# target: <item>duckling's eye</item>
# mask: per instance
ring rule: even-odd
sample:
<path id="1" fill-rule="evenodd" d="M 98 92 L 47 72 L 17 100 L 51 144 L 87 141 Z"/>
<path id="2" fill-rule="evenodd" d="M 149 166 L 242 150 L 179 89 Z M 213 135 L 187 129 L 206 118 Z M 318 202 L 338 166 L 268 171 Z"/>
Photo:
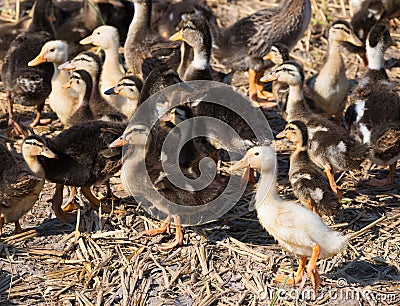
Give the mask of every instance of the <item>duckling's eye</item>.
<path id="1" fill-rule="evenodd" d="M 261 153 L 257 152 L 256 151 L 255 156 L 257 156 Z"/>
<path id="2" fill-rule="evenodd" d="M 95 33 L 98 35 L 100 35 L 100 32 Z"/>
<path id="3" fill-rule="evenodd" d="M 53 52 L 56 50 L 53 48 L 52 48 L 48 51 Z"/>

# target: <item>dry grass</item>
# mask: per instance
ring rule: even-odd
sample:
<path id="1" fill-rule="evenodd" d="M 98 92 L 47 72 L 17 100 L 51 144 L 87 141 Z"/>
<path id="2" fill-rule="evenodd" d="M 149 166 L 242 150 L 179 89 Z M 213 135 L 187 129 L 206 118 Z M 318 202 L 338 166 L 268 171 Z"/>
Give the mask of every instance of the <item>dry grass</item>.
<path id="1" fill-rule="evenodd" d="M 399 305 L 400 264 L 399 171 L 395 177 L 396 186 L 370 189 L 362 181 L 366 175 L 379 176 L 386 173 L 386 169 L 374 168 L 367 173 L 365 164 L 362 169 L 345 173 L 337 179 L 344 192 L 345 202 L 337 217 L 324 220 L 333 228 L 352 238 L 345 251 L 329 259 L 319 261 L 319 269 L 323 276 L 323 283 L 317 297 L 313 295 L 309 280 L 303 281 L 297 288 L 287 287 L 279 293 L 280 285 L 273 281 L 278 273 L 290 274 L 297 268 L 294 256 L 283 251 L 259 224 L 254 211 L 248 209 L 254 190 L 248 189 L 243 198 L 233 209 L 219 220 L 207 225 L 185 228 L 184 246 L 170 251 L 163 251 L 158 247 L 161 242 L 172 239 L 172 234 L 150 238 L 137 236 L 139 231 L 157 226 L 159 222 L 148 217 L 143 212 L 122 189 L 118 177 L 113 178 L 113 187 L 117 195 L 123 198 L 123 206 L 133 212 L 127 216 L 107 215 L 87 210 L 83 199 L 77 224 L 62 224 L 55 217 L 48 202 L 52 195 L 54 184 L 46 184 L 38 203 L 21 221 L 26 231 L 24 236 L 11 236 L 12 226 L 5 226 L 5 234 L 0 243 L 0 304 L 15 305 L 250 305 L 271 305 L 277 293 L 276 305 Z M 347 1 L 326 1 L 326 9 L 321 1 L 312 1 L 314 14 L 310 28 L 291 54 L 303 63 L 308 75 L 317 71 L 326 48 L 326 39 L 323 35 L 326 21 L 341 18 L 348 19 Z M 208 0 L 225 25 L 260 8 L 273 5 L 262 1 L 237 1 L 232 2 Z M 280 140 L 277 144 L 279 168 L 278 188 L 282 198 L 294 199 L 287 179 L 289 150 L 287 142 Z M 345 53 L 349 78 L 360 78 L 366 69 L 356 56 Z M 282 129 L 284 122 L 274 110 L 266 113 L 272 128 L 277 131 Z M 246 94 L 246 73 L 236 73 L 234 80 L 235 87 Z M 49 127 L 38 127 L 37 134 L 56 134 L 60 129 L 54 124 Z M 392 80 L 399 82 L 399 68 L 393 68 L 388 71 Z M 24 112 L 27 119 L 33 117 L 32 109 L 18 107 L 17 112 Z M 391 49 L 386 58 L 400 58 L 398 49 Z M 5 113 L 0 114 L 0 129 L 6 129 Z M 398 39 L 400 31 L 398 27 L 392 35 Z"/>

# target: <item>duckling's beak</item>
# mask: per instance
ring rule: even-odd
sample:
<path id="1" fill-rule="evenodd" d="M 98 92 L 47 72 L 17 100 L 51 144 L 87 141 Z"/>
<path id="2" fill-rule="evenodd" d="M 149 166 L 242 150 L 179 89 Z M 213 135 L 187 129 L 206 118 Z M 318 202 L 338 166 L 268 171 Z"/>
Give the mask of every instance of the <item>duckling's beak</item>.
<path id="1" fill-rule="evenodd" d="M 164 113 L 162 117 L 159 119 L 161 123 L 162 122 L 173 122 L 174 120 L 174 115 L 171 113 L 167 113 L 169 112 L 165 113 Z"/>
<path id="2" fill-rule="evenodd" d="M 119 94 L 119 90 L 115 87 L 112 87 L 105 91 L 104 92 L 105 95 L 117 95 Z"/>
<path id="3" fill-rule="evenodd" d="M 61 70 L 72 70 L 76 68 L 75 65 L 73 65 L 71 61 L 67 61 L 69 62 L 66 62 L 58 66 L 58 69 Z"/>
<path id="4" fill-rule="evenodd" d="M 93 44 L 93 42 L 92 35 L 89 36 L 81 40 L 79 43 L 83 45 L 89 44 Z"/>
<path id="5" fill-rule="evenodd" d="M 230 171 L 234 171 L 239 170 L 244 168 L 245 169 L 242 175 L 241 180 L 241 185 L 245 185 L 248 181 L 250 174 L 250 170 L 251 168 L 248 159 L 247 155 L 246 154 L 243 158 L 230 167 Z"/>
<path id="6" fill-rule="evenodd" d="M 71 87 L 71 82 L 68 82 L 61 87 L 64 89 L 72 88 Z"/>
<path id="7" fill-rule="evenodd" d="M 49 158 L 57 158 L 57 155 L 48 148 L 46 147 L 44 147 L 41 152 L 41 155 L 46 157 Z"/>
<path id="8" fill-rule="evenodd" d="M 28 63 L 28 66 L 36 66 L 42 63 L 47 62 L 46 57 L 45 59 L 44 53 L 40 53 L 39 55 Z"/>
<path id="9" fill-rule="evenodd" d="M 181 30 L 171 36 L 169 39 L 173 41 L 184 41 L 183 35 L 183 31 L 181 28 Z"/>
<path id="10" fill-rule="evenodd" d="M 113 148 L 120 147 L 126 144 L 127 144 L 127 142 L 124 135 L 122 135 L 114 141 L 110 144 L 109 143 L 109 148 Z"/>
<path id="11" fill-rule="evenodd" d="M 362 46 L 363 44 L 361 40 L 353 33 L 354 34 L 349 35 L 348 39 L 347 37 L 347 42 L 348 42 L 356 46 Z"/>
<path id="12" fill-rule="evenodd" d="M 195 90 L 194 88 L 187 83 L 183 82 L 180 82 L 179 84 L 179 88 L 177 90 L 181 91 L 190 92 L 194 92 Z"/>
<path id="13" fill-rule="evenodd" d="M 263 76 L 260 80 L 260 81 L 265 83 L 268 82 L 274 81 L 278 79 L 278 75 L 274 73 L 271 73 L 271 74 Z"/>
<path id="14" fill-rule="evenodd" d="M 286 136 L 286 130 L 283 130 L 283 131 L 276 135 L 276 138 L 279 138 L 277 139 L 281 138 L 285 138 Z"/>
<path id="15" fill-rule="evenodd" d="M 272 57 L 270 51 L 268 54 L 263 57 L 264 62 L 265 61 L 268 60 L 272 60 Z"/>

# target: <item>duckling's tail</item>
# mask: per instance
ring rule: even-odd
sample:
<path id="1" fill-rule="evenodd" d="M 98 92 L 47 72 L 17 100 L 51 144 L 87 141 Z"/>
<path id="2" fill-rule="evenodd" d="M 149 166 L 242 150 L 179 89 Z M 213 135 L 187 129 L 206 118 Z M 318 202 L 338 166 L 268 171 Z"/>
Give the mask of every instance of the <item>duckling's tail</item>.
<path id="1" fill-rule="evenodd" d="M 334 255 L 338 253 L 347 246 L 348 241 L 346 237 L 335 231 L 330 231 L 332 232 L 327 233 L 326 241 L 328 242 L 325 246 L 324 252 L 322 253 L 321 254 L 321 258 L 326 258 Z"/>

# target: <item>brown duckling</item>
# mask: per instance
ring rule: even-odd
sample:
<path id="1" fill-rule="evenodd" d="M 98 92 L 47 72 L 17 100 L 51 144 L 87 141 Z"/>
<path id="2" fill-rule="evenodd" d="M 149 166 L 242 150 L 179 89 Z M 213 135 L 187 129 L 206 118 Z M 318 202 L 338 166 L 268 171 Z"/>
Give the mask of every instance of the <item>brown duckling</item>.
<path id="1" fill-rule="evenodd" d="M 328 53 L 326 61 L 320 69 L 318 74 L 314 75 L 306 81 L 305 95 L 312 99 L 317 107 L 323 111 L 327 117 L 335 116 L 336 122 L 341 127 L 341 118 L 347 102 L 347 95 L 349 87 L 349 82 L 346 76 L 346 70 L 340 49 L 341 42 L 348 42 L 360 47 L 362 43 L 354 33 L 352 27 L 347 21 L 341 20 L 337 20 L 330 25 L 329 32 L 329 38 Z"/>
<path id="2" fill-rule="evenodd" d="M 13 106 L 14 102 L 24 105 L 31 106 L 36 106 L 37 112 L 36 117 L 31 124 L 32 128 L 40 122 L 41 113 L 44 107 L 45 100 L 51 92 L 51 79 L 54 72 L 54 68 L 52 63 L 44 63 L 36 67 L 28 67 L 28 63 L 35 55 L 39 54 L 41 48 L 45 42 L 54 39 L 55 35 L 54 27 L 49 19 L 52 8 L 52 0 L 37 0 L 34 7 L 32 20 L 27 30 L 20 34 L 11 44 L 3 64 L 1 73 L 7 96 L 9 119 L 9 126 L 12 126 L 17 135 L 27 134 L 14 119 Z"/>
<path id="3" fill-rule="evenodd" d="M 259 100 L 264 98 L 260 93 L 263 89 L 263 85 L 259 80 L 265 71 L 267 62 L 263 61 L 263 57 L 273 44 L 278 43 L 285 43 L 291 50 L 306 30 L 311 18 L 311 5 L 309 0 L 285 0 L 279 8 L 273 9 L 265 9 L 257 12 L 236 22 L 232 26 L 223 29 L 215 28 L 211 22 L 213 34 L 213 57 L 219 62 L 229 68 L 244 70 L 249 70 L 249 94 L 252 100 Z"/>
<path id="4" fill-rule="evenodd" d="M 393 184 L 393 179 L 397 161 L 400 157 L 400 133 L 399 129 L 400 119 L 400 98 L 394 86 L 390 81 L 383 65 L 384 59 L 384 52 L 392 45 L 396 44 L 391 37 L 389 32 L 386 26 L 382 24 L 376 24 L 371 30 L 368 36 L 366 46 L 368 62 L 369 62 L 367 71 L 351 95 L 350 98 L 353 103 L 346 111 L 346 122 L 351 134 L 362 143 L 371 147 L 372 149 L 369 153 L 370 160 L 378 165 L 389 166 L 389 174 L 385 180 L 373 180 L 369 182 L 370 185 L 375 186 L 389 185 Z"/>
<path id="5" fill-rule="evenodd" d="M 3 224 L 15 222 L 15 233 L 20 233 L 22 230 L 18 220 L 31 209 L 37 200 L 45 182 L 45 177 L 43 168 L 37 164 L 37 156 L 41 155 L 50 158 L 55 158 L 56 156 L 46 145 L 42 140 L 38 140 L 34 136 L 25 139 L 22 145 L 22 151 L 23 159 L 21 156 L 11 153 L 4 145 L 0 144 L 0 156 L 1 160 L 0 169 L 0 237 L 2 233 Z"/>
<path id="6" fill-rule="evenodd" d="M 207 22 L 204 18 L 198 17 L 196 18 L 192 18 L 185 22 L 183 28 L 172 36 L 171 35 L 170 40 L 176 41 L 178 40 L 186 42 L 194 51 L 193 58 L 187 66 L 181 77 L 184 81 L 199 80 L 213 80 L 230 84 L 232 80 L 233 72 L 226 74 L 225 73 L 216 71 L 211 67 L 210 62 L 212 43 L 211 33 Z M 180 66 L 186 65 L 182 61 L 188 60 L 186 58 L 182 58 Z"/>
<path id="7" fill-rule="evenodd" d="M 285 137 L 296 145 L 295 151 L 291 153 L 290 160 L 289 179 L 295 196 L 300 200 L 301 204 L 320 215 L 332 215 L 336 213 L 340 207 L 338 196 L 332 190 L 328 180 L 322 169 L 315 165 L 310 158 L 308 151 L 308 133 L 307 128 L 303 122 L 299 121 L 292 121 L 286 125 L 285 129 L 275 137 L 280 138 Z"/>

